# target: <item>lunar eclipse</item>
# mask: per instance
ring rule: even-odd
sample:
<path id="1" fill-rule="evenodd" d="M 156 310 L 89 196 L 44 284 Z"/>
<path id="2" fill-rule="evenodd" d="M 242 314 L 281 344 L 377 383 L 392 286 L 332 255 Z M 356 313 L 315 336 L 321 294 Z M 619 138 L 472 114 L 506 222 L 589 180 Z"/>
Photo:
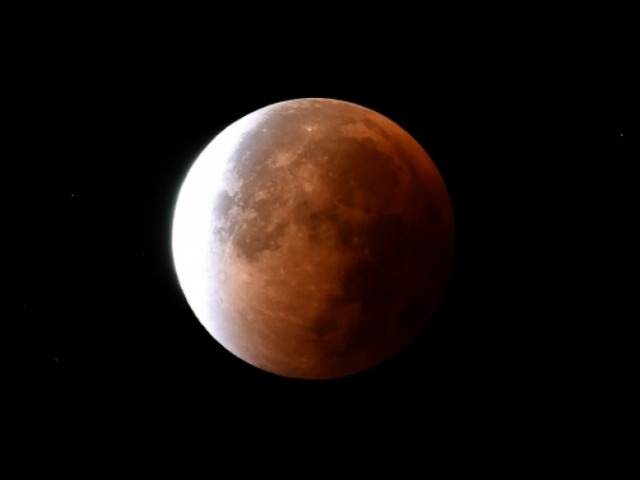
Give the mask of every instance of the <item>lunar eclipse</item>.
<path id="1" fill-rule="evenodd" d="M 403 128 L 381 114 L 353 103 L 328 99 L 310 98 L 279 102 L 249 114 L 227 127 L 207 146 L 194 163 L 182 185 L 174 212 L 172 242 L 174 263 L 181 288 L 193 312 L 212 337 L 235 356 L 259 368 L 285 377 L 326 379 L 348 376 L 371 368 L 403 349 L 423 328 L 438 308 L 451 274 L 454 251 L 454 223 L 452 207 L 444 181 L 429 155 Z"/>

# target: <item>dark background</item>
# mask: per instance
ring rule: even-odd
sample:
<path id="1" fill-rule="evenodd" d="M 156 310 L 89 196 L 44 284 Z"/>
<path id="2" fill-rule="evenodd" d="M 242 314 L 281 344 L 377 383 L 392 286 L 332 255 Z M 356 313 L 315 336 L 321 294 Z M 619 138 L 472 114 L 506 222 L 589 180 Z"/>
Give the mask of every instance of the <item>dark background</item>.
<path id="1" fill-rule="evenodd" d="M 616 64 L 604 47 L 565 45 L 543 48 L 535 41 L 485 37 L 461 43 L 445 35 L 436 43 L 417 32 L 391 43 L 383 38 L 373 45 L 346 34 L 337 48 L 285 38 L 247 51 L 222 39 L 193 46 L 142 39 L 121 47 L 108 40 L 83 45 L 79 38 L 41 43 L 27 55 L 16 55 L 20 68 L 11 76 L 12 140 L 18 143 L 11 166 L 19 172 L 4 179 L 8 191 L 19 185 L 9 205 L 17 220 L 17 247 L 7 254 L 18 262 L 18 294 L 11 294 L 10 333 L 3 338 L 10 356 L 9 371 L 38 392 L 31 397 L 46 416 L 86 427 L 116 425 L 124 438 L 133 430 L 148 441 L 176 430 L 196 432 L 266 431 L 273 428 L 300 444 L 327 434 L 350 444 L 367 440 L 376 445 L 411 435 L 422 438 L 436 431 L 446 436 L 485 439 L 499 434 L 510 443 L 575 439 L 610 421 L 618 397 L 625 397 L 621 370 L 631 355 L 624 343 L 630 321 L 620 305 L 630 288 L 622 286 L 617 272 L 628 258 L 621 254 L 629 227 L 619 206 L 631 202 L 628 176 L 623 169 L 630 133 L 624 127 L 625 93 Z M 392 118 L 414 136 L 430 154 L 449 188 L 456 219 L 456 263 L 447 296 L 429 326 L 407 349 L 371 371 L 340 380 L 315 382 L 281 378 L 255 369 L 232 356 L 213 340 L 192 314 L 177 284 L 170 252 L 171 219 L 178 190 L 192 162 L 219 131 L 242 116 L 271 103 L 299 97 L 328 97 L 359 103 Z"/>

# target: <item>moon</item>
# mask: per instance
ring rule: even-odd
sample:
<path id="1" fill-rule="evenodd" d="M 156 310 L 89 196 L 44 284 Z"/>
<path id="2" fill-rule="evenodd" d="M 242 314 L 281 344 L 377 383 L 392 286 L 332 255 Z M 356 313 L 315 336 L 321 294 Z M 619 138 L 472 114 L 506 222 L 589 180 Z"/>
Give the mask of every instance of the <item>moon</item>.
<path id="1" fill-rule="evenodd" d="M 372 368 L 401 350 L 417 335 L 435 313 L 451 275 L 454 252 L 454 222 L 452 206 L 445 183 L 429 155 L 403 128 L 379 113 L 354 103 L 324 98 L 303 98 L 272 104 L 247 115 L 221 131 L 202 152 L 189 171 L 180 190 L 173 218 L 172 247 L 176 275 L 189 306 L 210 335 L 232 354 L 258 368 L 281 376 L 309 379 L 329 379 L 351 375 Z"/>

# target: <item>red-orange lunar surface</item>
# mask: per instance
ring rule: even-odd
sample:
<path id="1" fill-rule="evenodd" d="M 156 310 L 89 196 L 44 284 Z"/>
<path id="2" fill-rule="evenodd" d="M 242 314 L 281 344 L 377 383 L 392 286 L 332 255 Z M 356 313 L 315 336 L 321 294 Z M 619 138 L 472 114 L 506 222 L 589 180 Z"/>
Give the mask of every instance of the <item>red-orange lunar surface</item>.
<path id="1" fill-rule="evenodd" d="M 383 115 L 358 105 L 336 100 L 311 98 L 287 101 L 271 105 L 243 117 L 219 134 L 198 157 L 182 185 L 175 211 L 172 242 L 175 265 L 181 287 L 197 318 L 217 341 L 236 356 L 261 369 L 288 377 L 323 379 L 346 376 L 371 368 L 405 347 L 433 315 L 443 295 L 452 270 L 454 235 L 453 211 L 445 184 L 430 157 L 408 133 Z"/>

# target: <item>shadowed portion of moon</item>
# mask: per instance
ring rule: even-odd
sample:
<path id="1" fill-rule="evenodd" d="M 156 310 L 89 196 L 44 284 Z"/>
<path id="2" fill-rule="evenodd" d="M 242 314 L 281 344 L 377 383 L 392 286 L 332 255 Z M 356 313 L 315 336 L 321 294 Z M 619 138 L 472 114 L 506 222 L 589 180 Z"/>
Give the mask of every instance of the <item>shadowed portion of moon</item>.
<path id="1" fill-rule="evenodd" d="M 200 173 L 189 174 L 181 190 L 174 221 L 174 259 L 183 290 L 196 315 L 213 336 L 232 353 L 254 365 L 280 375 L 305 378 L 332 378 L 356 373 L 376 365 L 406 345 L 432 316 L 443 294 L 451 271 L 453 252 L 453 214 L 445 185 L 428 155 L 404 130 L 378 113 L 350 103 L 324 99 L 302 99 L 271 105 L 234 123 L 236 133 L 213 141 L 196 163 L 219 165 L 220 177 L 217 182 Z M 199 203 L 189 205 L 185 191 Z M 223 155 L 221 145 L 225 137 L 228 145 Z M 198 218 L 207 228 L 195 224 Z"/>

